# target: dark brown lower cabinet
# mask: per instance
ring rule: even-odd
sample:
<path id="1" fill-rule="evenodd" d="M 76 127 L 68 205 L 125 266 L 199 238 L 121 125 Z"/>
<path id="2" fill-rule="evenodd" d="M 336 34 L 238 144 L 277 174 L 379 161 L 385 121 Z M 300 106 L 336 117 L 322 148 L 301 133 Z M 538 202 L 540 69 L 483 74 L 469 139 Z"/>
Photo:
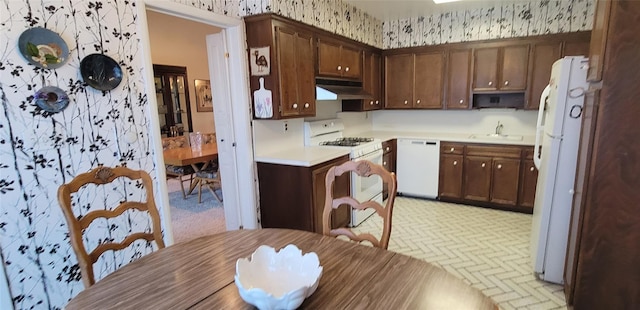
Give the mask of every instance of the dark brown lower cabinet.
<path id="1" fill-rule="evenodd" d="M 460 199 L 462 198 L 463 170 L 463 155 L 458 155 L 442 154 L 440 160 L 439 197 L 446 197 Z"/>
<path id="2" fill-rule="evenodd" d="M 490 200 L 493 203 L 515 206 L 518 201 L 518 182 L 520 175 L 520 159 L 497 158 L 493 160 L 492 171 L 492 176 L 491 178 L 492 182 Z"/>
<path id="3" fill-rule="evenodd" d="M 492 158 L 488 157 L 472 156 L 466 156 L 464 161 L 465 167 L 464 190 L 464 198 L 469 200 L 482 201 L 489 201 L 491 185 L 491 164 Z"/>
<path id="4" fill-rule="evenodd" d="M 535 188 L 537 180 L 537 170 L 527 174 L 523 172 L 529 165 L 522 166 L 523 162 L 532 162 L 533 148 L 526 146 L 478 144 L 467 144 L 456 142 L 441 142 L 439 188 L 439 200 L 447 201 L 532 213 L 533 201 L 535 197 Z"/>
<path id="5" fill-rule="evenodd" d="M 382 143 L 383 155 L 383 167 L 391 172 L 396 172 L 396 156 L 397 142 L 396 138 L 391 140 L 387 140 Z M 387 200 L 388 194 L 387 183 L 383 183 L 383 200 Z"/>
<path id="6" fill-rule="evenodd" d="M 258 173 L 260 197 L 260 206 L 261 224 L 263 228 L 283 228 L 296 229 L 320 233 L 322 232 L 322 215 L 325 198 L 325 175 L 331 167 L 341 164 L 349 160 L 348 155 L 310 167 L 293 166 L 267 163 L 258 163 Z M 333 211 L 332 222 L 332 228 L 348 226 L 350 220 L 350 213 L 346 204 Z M 334 184 L 333 192 L 335 196 L 345 196 L 350 195 L 350 182 L 349 173 L 339 177 Z"/>

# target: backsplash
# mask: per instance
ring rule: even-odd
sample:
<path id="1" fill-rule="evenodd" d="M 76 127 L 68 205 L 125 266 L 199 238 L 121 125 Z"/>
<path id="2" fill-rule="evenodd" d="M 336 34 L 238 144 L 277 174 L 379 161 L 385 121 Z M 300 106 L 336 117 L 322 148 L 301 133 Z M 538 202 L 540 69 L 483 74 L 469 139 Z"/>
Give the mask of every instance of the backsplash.
<path id="1" fill-rule="evenodd" d="M 419 46 L 502 38 L 519 37 L 590 30 L 592 26 L 595 6 L 594 0 L 530 0 L 507 4 L 497 4 L 490 7 L 443 13 L 400 20 L 386 20 L 383 25 L 383 45 L 385 49 Z"/>
<path id="2" fill-rule="evenodd" d="M 494 133 L 498 120 L 503 126 L 503 134 L 531 136 L 535 135 L 537 111 L 532 111 L 508 109 L 474 109 L 467 111 L 427 110 L 389 110 L 373 113 L 372 120 L 373 131 L 382 131 L 416 132 L 435 133 L 485 134 Z"/>

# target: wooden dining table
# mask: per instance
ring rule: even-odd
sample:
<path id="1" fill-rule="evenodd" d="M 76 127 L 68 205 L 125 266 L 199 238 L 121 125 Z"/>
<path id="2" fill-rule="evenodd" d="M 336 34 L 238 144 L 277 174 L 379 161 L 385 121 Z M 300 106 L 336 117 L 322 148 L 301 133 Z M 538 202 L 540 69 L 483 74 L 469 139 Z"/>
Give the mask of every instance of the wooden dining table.
<path id="1" fill-rule="evenodd" d="M 69 302 L 65 309 L 254 309 L 242 300 L 234 281 L 236 259 L 248 257 L 261 245 L 268 245 L 278 250 L 289 244 L 294 244 L 304 252 L 317 252 L 323 271 L 317 290 L 303 302 L 300 309 L 498 309 L 497 305 L 489 298 L 448 272 L 427 262 L 397 253 L 305 231 L 282 229 L 259 229 L 230 231 L 198 238 L 187 242 L 175 244 L 147 255 L 115 271 L 80 293 Z"/>
<path id="2" fill-rule="evenodd" d="M 163 151 L 163 157 L 166 164 L 178 166 L 185 166 L 189 165 L 197 172 L 207 167 L 210 162 L 218 158 L 218 152 L 217 143 L 209 143 L 207 144 L 203 144 L 199 149 L 188 147 L 168 149 Z M 190 194 L 200 181 L 197 178 L 191 185 L 188 192 Z M 198 164 L 205 164 L 199 167 Z"/>

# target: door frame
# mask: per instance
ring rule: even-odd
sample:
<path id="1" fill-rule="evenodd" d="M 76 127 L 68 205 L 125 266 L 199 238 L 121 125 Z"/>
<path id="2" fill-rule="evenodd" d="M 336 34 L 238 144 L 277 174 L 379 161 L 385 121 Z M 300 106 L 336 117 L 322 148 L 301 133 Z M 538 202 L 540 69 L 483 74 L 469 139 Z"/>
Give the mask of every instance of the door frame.
<path id="1" fill-rule="evenodd" d="M 143 72 L 143 77 L 146 81 L 145 89 L 148 94 L 154 94 L 154 90 L 151 51 L 146 9 L 153 11 L 221 28 L 226 50 L 224 61 L 227 65 L 227 72 L 209 72 L 218 75 L 209 77 L 213 83 L 222 79 L 228 81 L 228 85 L 212 85 L 212 89 L 227 87 L 233 95 L 214 103 L 214 111 L 219 108 L 231 117 L 229 123 L 234 129 L 228 131 L 230 135 L 226 137 L 217 136 L 219 150 L 233 154 L 232 158 L 220 158 L 221 166 L 229 160 L 235 168 L 235 175 L 220 173 L 226 182 L 233 182 L 232 186 L 223 186 L 223 195 L 225 199 L 225 221 L 227 230 L 258 228 L 256 176 L 251 125 L 250 98 L 248 80 L 248 67 L 246 55 L 246 41 L 244 23 L 242 19 L 230 17 L 177 3 L 164 1 L 144 0 L 144 5 L 137 6 L 138 10 L 143 66 L 148 69 Z M 168 245 L 173 243 L 173 232 L 171 221 L 167 184 L 159 180 L 166 180 L 166 173 L 164 169 L 155 169 L 158 182 L 159 204 L 163 217 L 163 224 Z M 154 161 L 158 167 L 164 167 L 161 138 L 159 127 L 159 117 L 157 111 L 152 111 L 157 105 L 155 96 L 148 96 L 150 124 L 150 142 L 155 150 Z M 210 64 L 221 60 L 213 59 L 214 53 L 208 50 L 208 60 Z M 241 187 L 244 195 L 239 195 Z M 223 125 L 216 122 L 216 127 Z"/>

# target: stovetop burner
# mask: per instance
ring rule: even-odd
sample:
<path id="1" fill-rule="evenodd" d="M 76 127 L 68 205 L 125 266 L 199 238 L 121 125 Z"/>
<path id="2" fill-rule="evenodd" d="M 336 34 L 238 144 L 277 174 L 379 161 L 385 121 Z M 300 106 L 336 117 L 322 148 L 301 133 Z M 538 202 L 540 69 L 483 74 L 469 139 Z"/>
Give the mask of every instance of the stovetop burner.
<path id="1" fill-rule="evenodd" d="M 320 143 L 320 145 L 341 146 L 357 146 L 364 143 L 368 142 L 372 142 L 374 140 L 373 138 L 355 137 L 346 137 L 342 138 L 339 138 L 335 140 L 325 141 Z"/>

